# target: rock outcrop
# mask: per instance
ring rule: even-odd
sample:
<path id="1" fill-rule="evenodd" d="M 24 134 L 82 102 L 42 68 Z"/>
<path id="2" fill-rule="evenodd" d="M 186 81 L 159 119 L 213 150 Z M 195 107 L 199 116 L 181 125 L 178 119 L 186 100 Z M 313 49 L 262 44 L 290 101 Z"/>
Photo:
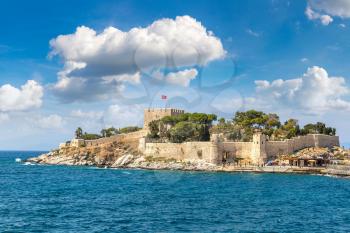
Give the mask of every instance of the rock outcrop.
<path id="1" fill-rule="evenodd" d="M 66 147 L 52 151 L 34 158 L 30 158 L 23 162 L 28 162 L 41 164 L 62 165 L 92 166 L 112 168 L 136 168 L 158 170 L 179 170 L 202 171 L 251 172 L 263 172 L 302 173 L 307 173 L 326 174 L 350 176 L 350 151 L 339 147 L 335 147 L 331 149 L 325 148 L 307 148 L 299 151 L 291 155 L 284 156 L 296 158 L 313 159 L 321 157 L 328 160 L 337 160 L 337 165 L 340 160 L 339 166 L 335 165 L 320 168 L 310 167 L 298 168 L 275 166 L 268 166 L 264 167 L 250 166 L 215 165 L 201 160 L 187 160 L 179 161 L 174 159 L 142 155 L 132 144 L 114 142 L 97 146 Z"/>
<path id="2" fill-rule="evenodd" d="M 341 147 L 325 148 L 320 148 L 312 147 L 310 148 L 306 148 L 298 151 L 290 155 L 283 155 L 280 157 L 284 158 L 288 158 L 309 159 L 317 159 L 321 158 L 327 160 L 344 160 L 344 162 L 346 162 L 350 160 L 350 150 L 347 150 Z"/>
<path id="3" fill-rule="evenodd" d="M 39 164 L 64 165 L 91 166 L 117 168 L 138 168 L 160 170 L 160 169 L 179 170 L 218 170 L 219 168 L 212 164 L 201 161 L 177 161 L 173 159 L 161 158 L 157 158 L 150 156 L 145 157 L 136 150 L 134 146 L 123 143 L 114 142 L 114 143 L 105 144 L 100 146 L 67 147 L 55 150 L 37 157 L 27 159 L 26 162 L 37 163 Z"/>

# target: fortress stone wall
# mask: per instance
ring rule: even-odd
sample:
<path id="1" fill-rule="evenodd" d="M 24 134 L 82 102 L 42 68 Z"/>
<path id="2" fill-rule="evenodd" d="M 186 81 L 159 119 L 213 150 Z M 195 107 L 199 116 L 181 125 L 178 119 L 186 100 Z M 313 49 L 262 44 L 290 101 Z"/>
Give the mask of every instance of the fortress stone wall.
<path id="1" fill-rule="evenodd" d="M 149 131 L 143 130 L 139 130 L 139 131 L 123 134 L 114 135 L 110 137 L 102 138 L 94 140 L 74 139 L 73 138 L 71 142 L 61 143 L 59 146 L 60 149 L 66 147 L 72 147 L 91 146 L 98 146 L 110 144 L 116 142 L 127 143 L 133 145 L 137 148 L 139 144 L 140 138 L 145 138 L 148 132 Z"/>
<path id="2" fill-rule="evenodd" d="M 290 154 L 301 149 L 307 148 L 310 147 L 328 147 L 339 146 L 339 137 L 337 136 L 332 136 L 320 134 L 308 134 L 310 135 L 300 136 L 292 139 L 288 139 L 284 141 L 267 141 L 266 144 L 266 152 L 269 157 L 275 157 L 282 154 Z"/>
<path id="3" fill-rule="evenodd" d="M 147 156 L 160 157 L 169 159 L 184 160 L 201 160 L 214 164 L 231 163 L 240 161 L 246 163 L 257 164 L 261 164 L 280 155 L 290 154 L 299 150 L 310 147 L 328 147 L 339 146 L 339 137 L 317 134 L 312 134 L 282 141 L 268 141 L 268 137 L 260 133 L 258 133 L 253 136 L 253 142 L 235 142 L 225 141 L 218 135 L 213 134 L 210 142 L 196 142 L 174 143 L 157 143 L 147 142 L 146 139 L 141 139 L 139 149 Z"/>
<path id="4" fill-rule="evenodd" d="M 143 141 L 141 142 L 145 144 L 140 148 L 144 155 L 159 158 L 181 160 L 185 161 L 188 160 L 201 160 L 216 164 L 218 163 L 217 158 L 218 153 L 215 151 L 213 151 L 213 147 L 215 148 L 211 142 L 196 142 L 174 143 L 148 143 Z"/>
<path id="5" fill-rule="evenodd" d="M 148 132 L 144 130 L 139 130 L 139 131 L 123 134 L 114 135 L 110 137 L 97 139 L 95 140 L 85 140 L 85 145 L 88 146 L 98 146 L 104 144 L 109 144 L 114 142 L 131 143 L 139 143 L 139 139 L 146 136 Z"/>
<path id="6" fill-rule="evenodd" d="M 144 129 L 132 133 L 115 135 L 111 137 L 94 140 L 89 140 L 73 139 L 71 143 L 66 143 L 60 144 L 60 147 L 73 146 L 77 147 L 82 146 L 98 146 L 115 142 L 120 142 L 127 143 L 137 149 L 146 156 L 149 156 L 168 159 L 185 160 L 202 160 L 209 163 L 218 164 L 234 162 L 240 161 L 246 163 L 257 164 L 261 164 L 280 155 L 290 154 L 301 149 L 312 147 L 328 147 L 339 146 L 339 137 L 319 134 L 311 134 L 282 141 L 269 141 L 268 137 L 260 133 L 254 134 L 252 142 L 240 142 L 226 141 L 219 135 L 215 134 L 211 135 L 211 140 L 207 142 L 163 143 L 158 143 L 148 142 L 146 137 L 148 133 L 148 125 L 151 121 L 160 119 L 165 116 L 171 116 L 183 114 L 184 110 L 170 109 L 146 109 L 144 112 Z"/>
<path id="7" fill-rule="evenodd" d="M 148 126 L 151 121 L 158 120 L 166 116 L 172 116 L 179 115 L 184 113 L 184 110 L 175 109 L 171 108 L 160 108 L 158 109 L 145 109 L 144 112 L 144 129 L 148 129 Z"/>

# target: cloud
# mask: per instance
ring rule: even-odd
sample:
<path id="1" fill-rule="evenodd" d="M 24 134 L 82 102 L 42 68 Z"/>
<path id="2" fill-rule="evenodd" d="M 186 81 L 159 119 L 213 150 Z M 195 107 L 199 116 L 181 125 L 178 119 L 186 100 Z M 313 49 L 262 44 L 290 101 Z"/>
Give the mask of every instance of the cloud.
<path id="1" fill-rule="evenodd" d="M 103 114 L 103 112 L 101 111 L 83 111 L 79 109 L 80 110 L 75 110 L 71 111 L 70 116 L 77 118 L 83 118 L 99 120 L 102 118 Z"/>
<path id="2" fill-rule="evenodd" d="M 17 88 L 9 84 L 6 84 L 0 87 L 0 111 L 4 112 L 15 111 L 22 111 L 29 110 L 35 108 L 39 108 L 42 104 L 43 88 L 40 84 L 33 80 L 28 80 L 25 84 L 20 87 L 22 88 Z"/>
<path id="3" fill-rule="evenodd" d="M 323 15 L 312 10 L 310 6 L 307 6 L 305 13 L 308 18 L 308 19 L 313 20 L 320 20 L 323 25 L 326 26 L 333 22 L 333 18 L 331 16 L 327 15 Z"/>
<path id="4" fill-rule="evenodd" d="M 255 81 L 256 87 L 256 100 L 262 100 L 270 105 L 278 107 L 278 106 L 296 109 L 309 113 L 318 114 L 333 110 L 345 110 L 350 111 L 350 102 L 342 98 L 349 94 L 349 89 L 346 85 L 344 77 L 330 77 L 325 69 L 315 66 L 307 69 L 307 72 L 300 78 L 286 80 L 278 79 L 271 82 L 264 80 L 259 80 Z"/>
<path id="5" fill-rule="evenodd" d="M 141 76 L 139 72 L 136 73 L 132 75 L 125 74 L 117 75 L 104 76 L 103 75 L 102 80 L 104 80 L 104 83 L 109 84 L 114 82 L 118 82 L 125 83 L 123 82 L 134 84 L 139 84 L 140 82 Z"/>
<path id="6" fill-rule="evenodd" d="M 0 123 L 2 123 L 7 122 L 10 118 L 8 114 L 4 113 L 0 113 Z"/>
<path id="7" fill-rule="evenodd" d="M 306 63 L 310 60 L 308 58 L 304 57 L 305 58 L 301 58 L 300 60 L 302 63 Z"/>
<path id="8" fill-rule="evenodd" d="M 138 105 L 112 104 L 102 111 L 85 111 L 80 109 L 71 111 L 70 114 L 62 119 L 64 127 L 70 132 L 73 133 L 72 129 L 74 129 L 78 127 L 82 127 L 84 131 L 92 133 L 100 133 L 101 129 L 113 126 L 117 128 L 128 126 L 133 126 L 142 125 L 143 112 L 144 106 Z"/>
<path id="9" fill-rule="evenodd" d="M 138 105 L 121 105 L 116 104 L 109 106 L 107 110 L 104 113 L 103 117 L 105 126 L 107 127 L 109 126 L 113 126 L 117 128 L 128 126 L 134 126 L 138 125 L 141 126 L 142 124 L 142 118 L 143 114 L 144 106 Z"/>
<path id="10" fill-rule="evenodd" d="M 207 30 L 200 22 L 189 16 L 179 16 L 174 19 L 163 18 L 146 27 L 136 27 L 124 32 L 111 26 L 98 33 L 93 29 L 83 26 L 78 27 L 74 34 L 61 35 L 49 41 L 52 49 L 49 57 L 58 56 L 64 61 L 64 66 L 58 74 L 58 82 L 52 88 L 56 94 L 68 101 L 73 101 L 77 99 L 88 100 L 92 98 L 105 98 L 111 93 L 120 91 L 125 83 L 137 84 L 140 80 L 140 72 L 154 70 L 162 68 L 184 68 L 197 65 L 204 66 L 210 62 L 225 57 L 226 53 L 220 40 L 212 32 Z"/>
<path id="11" fill-rule="evenodd" d="M 156 71 L 151 74 L 155 79 L 174 85 L 178 85 L 184 87 L 188 87 L 190 84 L 191 80 L 195 79 L 198 74 L 198 71 L 195 69 L 184 69 L 184 70 L 176 72 L 169 72 L 169 73 L 165 75 L 160 72 L 161 71 Z"/>
<path id="12" fill-rule="evenodd" d="M 34 117 L 36 118 L 31 120 L 34 124 L 40 128 L 47 129 L 57 129 L 62 128 L 65 123 L 64 119 L 60 116 L 56 114 L 51 114 L 53 115 Z"/>
<path id="13" fill-rule="evenodd" d="M 223 114 L 229 115 L 230 117 L 234 114 L 233 113 L 243 107 L 243 96 L 236 90 L 230 88 L 222 91 L 216 96 L 213 98 L 209 106 L 213 108 L 216 112 L 218 111 Z"/>
<path id="14" fill-rule="evenodd" d="M 256 32 L 255 32 L 251 29 L 247 29 L 246 32 L 250 35 L 256 37 L 260 37 L 260 34 Z"/>
<path id="15" fill-rule="evenodd" d="M 179 85 L 184 87 L 188 87 L 190 83 L 191 80 L 195 79 L 196 75 L 197 77 L 198 71 L 195 69 L 185 69 L 185 70 L 177 72 L 173 72 L 166 75 L 166 78 L 165 78 L 167 82 L 172 84 Z"/>
<path id="16" fill-rule="evenodd" d="M 333 18 L 332 17 L 348 18 L 350 17 L 350 1 L 348 0 L 308 0 L 308 5 L 306 9 L 306 14 L 310 20 L 314 20 L 319 19 L 323 25 L 328 25 L 333 22 Z"/>

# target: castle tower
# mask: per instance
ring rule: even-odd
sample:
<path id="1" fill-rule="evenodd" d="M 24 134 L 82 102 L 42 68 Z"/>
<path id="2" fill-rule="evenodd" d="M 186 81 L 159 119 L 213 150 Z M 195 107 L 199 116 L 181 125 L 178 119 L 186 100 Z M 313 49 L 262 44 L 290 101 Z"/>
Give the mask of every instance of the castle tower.
<path id="1" fill-rule="evenodd" d="M 257 165 L 257 164 L 261 164 L 266 162 L 267 158 L 266 149 L 266 144 L 267 140 L 266 135 L 265 135 L 260 132 L 256 132 L 253 136 L 252 155 L 252 162 Z"/>
<path id="2" fill-rule="evenodd" d="M 210 156 L 210 163 L 215 164 L 222 164 L 222 150 L 221 145 L 222 139 L 221 139 L 219 134 L 212 134 L 210 140 L 211 142 L 209 150 Z"/>
<path id="3" fill-rule="evenodd" d="M 150 109 L 150 108 L 144 110 L 144 124 L 143 128 L 147 130 L 148 128 L 148 126 L 151 121 L 158 120 L 166 116 L 173 116 L 177 115 L 184 114 L 184 110 L 175 109 L 171 108 L 164 108 Z"/>

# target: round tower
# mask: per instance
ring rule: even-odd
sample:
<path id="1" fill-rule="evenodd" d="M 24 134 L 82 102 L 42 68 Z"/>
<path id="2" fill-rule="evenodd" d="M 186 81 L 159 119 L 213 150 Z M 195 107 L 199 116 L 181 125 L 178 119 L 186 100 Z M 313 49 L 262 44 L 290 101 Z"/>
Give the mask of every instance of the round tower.
<path id="1" fill-rule="evenodd" d="M 210 138 L 210 143 L 211 141 L 210 148 L 210 160 L 209 162 L 213 164 L 221 164 L 222 162 L 221 142 L 221 138 L 219 134 L 212 134 Z"/>
<path id="2" fill-rule="evenodd" d="M 253 135 L 252 156 L 252 162 L 257 165 L 260 164 L 265 163 L 267 159 L 266 147 L 267 137 L 263 133 L 259 132 L 255 132 Z"/>

